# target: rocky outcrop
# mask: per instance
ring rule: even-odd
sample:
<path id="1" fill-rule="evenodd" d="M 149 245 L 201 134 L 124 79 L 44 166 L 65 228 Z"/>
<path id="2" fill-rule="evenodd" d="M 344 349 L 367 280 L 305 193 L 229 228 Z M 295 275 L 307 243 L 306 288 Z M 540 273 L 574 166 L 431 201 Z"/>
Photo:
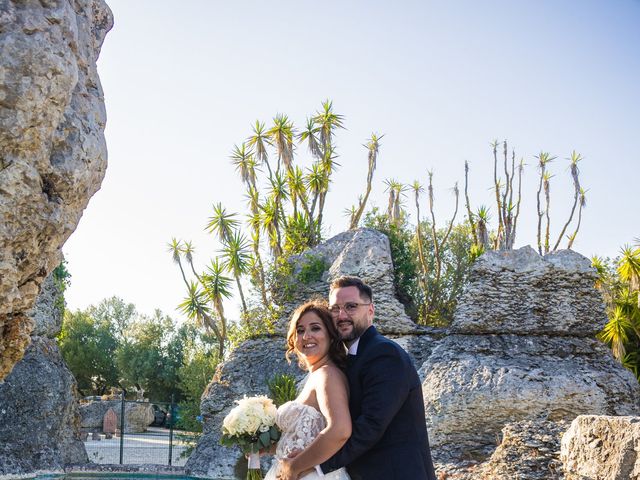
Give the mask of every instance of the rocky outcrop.
<path id="1" fill-rule="evenodd" d="M 0 362 L 0 381 L 7 376 L 24 352 L 34 325 L 27 313 L 34 304 L 42 282 L 61 260 L 60 248 L 75 228 L 90 198 L 100 186 L 107 165 L 107 152 L 103 133 L 106 119 L 103 95 L 95 64 L 104 38 L 112 24 L 111 12 L 103 0 L 70 0 L 31 2 L 3 0 L 0 9 L 0 174 Z"/>
<path id="2" fill-rule="evenodd" d="M 54 337 L 59 332 L 61 324 L 61 313 L 58 307 L 60 296 L 53 280 L 49 275 L 29 317 L 34 319 L 35 331 L 40 335 L 34 335 L 24 356 L 0 385 L 0 475 L 23 474 L 44 470 L 50 471 L 61 470 L 66 464 L 87 462 L 88 458 L 79 434 L 76 382 L 61 356 Z"/>
<path id="3" fill-rule="evenodd" d="M 286 285 L 282 285 L 280 302 L 283 307 L 283 315 L 278 325 L 278 331 L 284 334 L 290 314 L 300 304 L 312 297 L 328 298 L 330 282 L 343 275 L 351 275 L 360 277 L 373 288 L 376 311 L 375 325 L 381 333 L 398 335 L 414 333 L 418 333 L 422 330 L 407 316 L 402 305 L 397 299 L 395 292 L 393 263 L 390 252 L 389 239 L 382 233 L 372 229 L 362 228 L 341 233 L 312 249 L 289 259 L 292 268 L 292 274 Z M 316 275 L 311 272 L 318 272 L 318 265 L 323 265 L 323 271 Z"/>
<path id="4" fill-rule="evenodd" d="M 608 322 L 602 298 L 593 287 L 598 277 L 588 258 L 569 250 L 560 251 L 541 257 L 530 245 L 513 251 L 491 251 L 481 257 L 474 265 L 463 294 L 459 300 L 451 330 L 465 334 L 563 335 L 573 337 L 592 337 Z"/>
<path id="5" fill-rule="evenodd" d="M 473 478 L 482 478 L 496 480 L 560 480 L 564 478 L 560 456 L 560 438 L 568 426 L 565 421 L 555 422 L 540 420 L 536 421 L 524 421 L 506 425 L 502 431 L 502 440 L 487 462 L 482 465 L 478 470 Z"/>
<path id="6" fill-rule="evenodd" d="M 219 366 L 216 375 L 202 396 L 201 413 L 204 417 L 203 434 L 184 468 L 189 475 L 213 478 L 242 478 L 242 471 L 246 469 L 246 461 L 239 449 L 231 449 L 220 445 L 222 420 L 235 404 L 233 403 L 244 396 L 269 395 L 267 383 L 276 373 L 288 373 L 301 380 L 305 374 L 297 367 L 295 358 L 290 366 L 285 359 L 285 340 L 281 337 L 274 337 L 249 340 L 238 346 L 224 363 Z M 268 459 L 263 458 L 264 468 L 268 468 Z"/>
<path id="7" fill-rule="evenodd" d="M 495 449 L 496 439 L 506 424 L 542 418 L 549 421 L 570 420 L 581 414 L 629 415 L 639 410 L 640 387 L 631 373 L 615 362 L 608 349 L 593 337 L 606 320 L 599 293 L 594 288 L 595 274 L 591 269 L 589 260 L 574 252 L 564 251 L 540 257 L 529 247 L 511 252 L 488 252 L 479 259 L 472 269 L 468 284 L 459 302 L 452 328 L 453 334 L 440 341 L 423 366 L 424 374 L 423 386 L 428 428 L 436 459 L 462 459 L 471 455 L 480 460 L 489 456 Z"/>
<path id="8" fill-rule="evenodd" d="M 564 465 L 566 480 L 640 480 L 640 417 L 579 416 L 573 422 L 562 438 L 561 451 L 561 458 Z"/>
<path id="9" fill-rule="evenodd" d="M 117 420 L 116 426 L 119 430 L 121 423 L 120 417 L 122 410 L 121 400 L 107 400 L 105 401 L 93 401 L 88 403 L 80 404 L 79 408 L 81 419 L 80 425 L 83 430 L 102 431 L 104 416 L 110 408 L 115 412 Z M 125 433 L 140 433 L 146 431 L 147 427 L 154 421 L 154 412 L 150 403 L 144 402 L 133 402 L 127 401 L 125 404 Z"/>

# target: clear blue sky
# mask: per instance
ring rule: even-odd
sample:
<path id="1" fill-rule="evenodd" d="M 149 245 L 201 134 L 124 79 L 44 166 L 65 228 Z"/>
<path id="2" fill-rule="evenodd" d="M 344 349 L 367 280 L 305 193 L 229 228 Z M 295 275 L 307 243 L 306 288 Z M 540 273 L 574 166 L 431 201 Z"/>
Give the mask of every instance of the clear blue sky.
<path id="1" fill-rule="evenodd" d="M 581 181 L 588 190 L 582 228 L 573 248 L 585 255 L 616 255 L 620 246 L 640 236 L 637 187 L 640 145 L 640 1 L 408 1 L 215 1 L 107 0 L 115 16 L 115 28 L 107 35 L 99 62 L 108 115 L 107 136 L 110 163 L 101 189 L 91 201 L 77 229 L 63 248 L 73 278 L 67 297 L 69 308 L 82 308 L 115 294 L 148 313 L 157 307 L 178 319 L 174 307 L 184 297 L 184 286 L 165 246 L 173 236 L 195 242 L 197 264 L 205 265 L 219 246 L 204 230 L 213 203 L 222 202 L 232 211 L 244 208 L 241 185 L 228 158 L 233 145 L 244 140 L 256 118 L 267 122 L 279 112 L 288 114 L 299 126 L 329 97 L 348 128 L 337 135 L 340 168 L 328 200 L 330 236 L 347 227 L 342 211 L 357 201 L 366 179 L 366 152 L 362 144 L 371 132 L 384 133 L 370 204 L 385 206 L 384 179 L 427 183 L 427 170 L 434 170 L 437 221 L 442 226 L 453 210 L 450 189 L 456 180 L 462 185 L 464 160 L 471 164 L 470 192 L 474 206 L 491 204 L 492 166 L 490 141 L 507 139 L 529 166 L 525 171 L 524 204 L 517 246 L 535 243 L 535 155 L 544 149 L 559 157 L 552 165 L 552 230 L 556 235 L 566 219 L 572 196 L 566 159 L 574 148 L 582 154 Z M 304 149 L 300 149 L 300 163 L 309 164 Z"/>

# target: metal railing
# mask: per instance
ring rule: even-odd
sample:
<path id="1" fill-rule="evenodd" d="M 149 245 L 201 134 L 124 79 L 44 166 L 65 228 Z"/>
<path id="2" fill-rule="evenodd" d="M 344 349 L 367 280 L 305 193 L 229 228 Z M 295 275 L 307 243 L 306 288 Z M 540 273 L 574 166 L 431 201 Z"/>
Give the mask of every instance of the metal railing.
<path id="1" fill-rule="evenodd" d="M 89 433 L 84 442 L 90 461 L 99 464 L 152 464 L 180 466 L 186 464 L 185 452 L 190 451 L 189 446 L 193 439 L 192 435 L 175 431 L 174 427 L 177 419 L 177 406 L 173 401 L 167 402 L 143 402 L 126 400 L 124 392 L 120 406 L 119 424 L 115 434 L 100 432 Z M 153 406 L 155 419 L 153 425 L 146 428 L 145 432 L 135 433 L 127 432 L 126 417 L 127 404 L 136 404 L 141 403 Z M 157 412 L 162 412 L 165 416 L 159 421 L 162 414 Z"/>

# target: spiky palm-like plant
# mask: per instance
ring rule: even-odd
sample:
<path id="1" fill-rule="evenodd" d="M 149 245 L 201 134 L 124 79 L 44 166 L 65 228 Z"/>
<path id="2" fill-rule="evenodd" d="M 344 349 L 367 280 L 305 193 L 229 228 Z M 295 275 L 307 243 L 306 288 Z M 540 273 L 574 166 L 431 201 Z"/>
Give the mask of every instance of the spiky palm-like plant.
<path id="1" fill-rule="evenodd" d="M 490 221 L 489 208 L 485 206 L 480 206 L 476 214 L 477 218 L 478 241 L 485 251 L 490 249 L 490 242 L 488 226 Z"/>
<path id="2" fill-rule="evenodd" d="M 260 164 L 266 165 L 270 179 L 273 175 L 268 159 L 267 145 L 271 145 L 266 131 L 264 122 L 256 121 L 252 128 L 253 132 L 247 139 L 247 145 L 254 150 L 256 158 Z"/>
<path id="3" fill-rule="evenodd" d="M 423 238 L 421 228 L 421 221 L 419 201 L 420 194 L 424 192 L 424 188 L 416 179 L 411 186 L 414 193 L 414 197 L 416 210 L 416 231 L 418 254 L 421 271 L 421 275 L 419 279 L 419 283 L 424 295 L 426 295 L 426 284 L 425 280 L 428 274 L 428 269 L 423 249 Z"/>
<path id="4" fill-rule="evenodd" d="M 224 313 L 223 298 L 230 298 L 232 294 L 230 287 L 232 279 L 224 275 L 224 267 L 216 256 L 211 262 L 202 278 L 202 283 L 204 287 L 204 291 L 214 308 L 221 323 L 221 334 L 226 340 L 227 332 L 227 321 Z"/>
<path id="5" fill-rule="evenodd" d="M 247 274 L 249 262 L 248 243 L 245 237 L 236 230 L 228 239 L 222 250 L 223 262 L 223 267 L 233 275 L 235 279 L 240 297 L 243 311 L 246 316 L 248 311 L 242 287 L 240 280 L 242 275 Z"/>
<path id="6" fill-rule="evenodd" d="M 368 157 L 368 170 L 366 187 L 364 197 L 359 198 L 359 204 L 357 209 L 350 222 L 350 229 L 354 229 L 357 228 L 363 213 L 371 191 L 373 177 L 376 167 L 378 154 L 380 145 L 379 140 L 385 136 L 372 133 L 371 136 L 364 145 L 368 152 L 367 159 Z"/>
<path id="7" fill-rule="evenodd" d="M 308 117 L 305 129 L 298 135 L 298 139 L 300 143 L 307 142 L 308 149 L 311 154 L 313 158 L 322 159 L 323 155 L 321 146 L 318 137 L 320 131 L 320 127 L 316 125 L 315 121 L 310 117 Z"/>
<path id="8" fill-rule="evenodd" d="M 279 224 L 279 212 L 278 207 L 272 198 L 268 198 L 260 207 L 261 211 L 261 217 L 263 229 L 267 232 L 269 239 L 270 252 L 273 254 L 276 260 L 282 256 L 281 239 Z"/>
<path id="9" fill-rule="evenodd" d="M 540 169 L 539 176 L 539 184 L 536 197 L 537 201 L 537 213 L 538 217 L 537 228 L 537 236 L 538 250 L 540 255 L 543 255 L 542 238 L 542 220 L 545 213 L 542 209 L 541 204 L 541 199 L 544 183 L 544 179 L 546 175 L 546 170 L 548 163 L 552 162 L 555 158 L 550 156 L 549 152 L 541 152 L 536 157 L 538 160 L 538 168 Z"/>
<path id="10" fill-rule="evenodd" d="M 624 313 L 621 307 L 617 306 L 613 311 L 608 322 L 603 330 L 599 335 L 602 340 L 611 346 L 614 357 L 620 361 L 623 359 L 626 354 L 626 349 L 625 345 L 629 339 L 629 333 L 633 330 L 632 325 L 629 319 Z"/>
<path id="11" fill-rule="evenodd" d="M 276 170 L 276 174 L 280 172 L 280 166 L 284 165 L 287 171 L 292 167 L 294 152 L 293 154 L 294 146 L 293 141 L 295 133 L 293 124 L 289 119 L 287 115 L 279 114 L 273 118 L 273 126 L 266 132 L 271 144 L 275 147 L 278 157 L 278 164 Z"/>
<path id="12" fill-rule="evenodd" d="M 550 181 L 553 176 L 550 172 L 546 172 L 543 176 L 543 187 L 545 199 L 545 212 L 546 224 L 544 242 L 544 254 L 549 253 L 550 249 Z"/>
<path id="13" fill-rule="evenodd" d="M 573 150 L 569 159 L 570 163 L 569 167 L 574 187 L 574 199 L 568 220 L 564 225 L 553 248 L 554 252 L 557 249 L 566 231 L 574 216 L 575 211 L 579 203 L 581 188 L 579 180 L 579 173 L 578 162 L 582 160 L 581 155 Z"/>
<path id="14" fill-rule="evenodd" d="M 621 255 L 622 253 L 618 266 L 618 272 L 622 280 L 627 283 L 630 292 L 635 293 L 638 297 L 637 301 L 639 309 L 640 307 L 640 247 L 633 248 L 633 247 L 626 245 L 622 248 Z"/>
<path id="15" fill-rule="evenodd" d="M 239 222 L 236 218 L 236 213 L 228 213 L 221 203 L 217 203 L 213 207 L 214 212 L 212 217 L 210 217 L 205 229 L 211 233 L 215 233 L 222 242 L 228 242 L 228 240 L 232 235 L 234 230 L 238 227 Z"/>
<path id="16" fill-rule="evenodd" d="M 319 130 L 320 143 L 323 150 L 323 158 L 326 154 L 332 144 L 333 136 L 337 129 L 343 129 L 344 116 L 337 114 L 333 111 L 332 101 L 326 99 L 322 104 L 322 109 L 316 113 L 316 115 L 312 117 L 313 122 L 318 126 Z"/>
<path id="17" fill-rule="evenodd" d="M 580 192 L 578 212 L 578 218 L 575 230 L 572 234 L 568 236 L 569 241 L 568 242 L 567 249 L 571 249 L 578 232 L 581 225 L 582 212 L 586 205 L 586 190 L 580 187 Z"/>

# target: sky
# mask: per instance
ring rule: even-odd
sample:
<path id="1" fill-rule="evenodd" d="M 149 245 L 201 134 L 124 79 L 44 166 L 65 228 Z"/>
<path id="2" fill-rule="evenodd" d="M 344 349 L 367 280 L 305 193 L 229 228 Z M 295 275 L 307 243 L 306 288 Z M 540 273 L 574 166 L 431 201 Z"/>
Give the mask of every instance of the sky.
<path id="1" fill-rule="evenodd" d="M 287 114 L 299 128 L 330 98 L 337 113 L 344 115 L 346 128 L 336 135 L 339 168 L 328 196 L 326 239 L 348 228 L 344 210 L 356 202 L 365 185 L 367 170 L 366 150 L 362 145 L 373 132 L 383 135 L 369 206 L 386 207 L 385 179 L 426 184 L 428 171 L 433 171 L 436 223 L 443 227 L 453 212 L 452 185 L 464 186 L 464 160 L 470 163 L 469 193 L 473 210 L 487 204 L 496 220 L 492 199 L 493 163 L 490 142 L 503 139 L 525 163 L 522 211 L 516 246 L 536 245 L 536 154 L 545 150 L 558 158 L 551 164 L 551 231 L 554 239 L 566 221 L 573 197 L 567 159 L 573 150 L 581 153 L 580 178 L 588 199 L 574 249 L 586 256 L 613 256 L 640 235 L 637 188 L 640 147 L 640 0 L 423 1 L 331 0 L 320 2 L 302 1 L 108 0 L 116 25 L 106 37 L 98 63 L 109 120 L 105 131 L 110 161 L 101 189 L 91 198 L 78 227 L 62 248 L 72 277 L 66 298 L 69 309 L 83 309 L 115 294 L 148 315 L 156 308 L 180 320 L 176 307 L 185 295 L 185 286 L 166 246 L 173 237 L 194 242 L 196 267 L 203 268 L 221 247 L 205 229 L 215 203 L 222 202 L 228 211 L 245 212 L 243 189 L 229 157 L 233 146 L 246 140 L 256 119 L 269 124 L 276 114 Z M 297 158 L 303 167 L 311 164 L 305 148 L 299 147 Z M 231 299 L 224 308 L 237 313 L 238 299 Z M 414 223 L 413 198 L 405 198 Z M 422 215 L 429 210 L 424 197 L 421 206 Z"/>

